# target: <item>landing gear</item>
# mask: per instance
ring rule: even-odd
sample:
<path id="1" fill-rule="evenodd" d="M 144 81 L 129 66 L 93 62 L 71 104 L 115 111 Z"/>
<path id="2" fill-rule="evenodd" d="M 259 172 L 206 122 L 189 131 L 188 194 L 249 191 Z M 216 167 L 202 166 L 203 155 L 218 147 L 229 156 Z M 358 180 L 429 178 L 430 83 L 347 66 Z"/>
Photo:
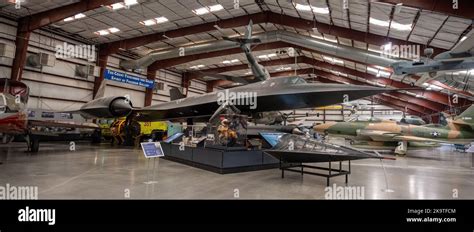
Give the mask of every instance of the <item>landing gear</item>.
<path id="1" fill-rule="evenodd" d="M 28 135 L 25 136 L 25 140 L 27 143 L 28 147 L 28 151 L 33 153 L 37 153 L 39 150 L 39 138 L 33 135 L 28 134 Z"/>

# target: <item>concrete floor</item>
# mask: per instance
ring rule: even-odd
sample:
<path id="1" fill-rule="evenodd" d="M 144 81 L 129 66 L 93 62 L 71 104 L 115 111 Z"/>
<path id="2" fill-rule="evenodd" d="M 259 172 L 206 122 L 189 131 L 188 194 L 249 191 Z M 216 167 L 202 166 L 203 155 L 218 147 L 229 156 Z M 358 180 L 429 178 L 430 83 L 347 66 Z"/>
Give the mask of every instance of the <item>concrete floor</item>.
<path id="1" fill-rule="evenodd" d="M 94 146 L 78 143 L 75 151 L 69 151 L 69 143 L 43 143 L 37 156 L 26 153 L 24 144 L 18 143 L 0 146 L 0 182 L 0 186 L 10 185 L 23 186 L 38 186 L 40 199 L 125 199 L 126 193 L 130 193 L 130 198 L 137 199 L 233 199 L 237 189 L 240 198 L 247 199 L 324 199 L 325 195 L 326 180 L 320 177 L 307 175 L 303 177 L 297 173 L 286 173 L 285 179 L 281 179 L 280 171 L 277 169 L 222 175 L 161 159 L 157 164 L 155 184 L 144 184 L 147 180 L 147 162 L 140 150 L 115 147 L 105 144 Z M 384 192 L 386 184 L 383 170 L 378 160 L 359 160 L 352 163 L 352 173 L 349 178 L 349 186 L 364 186 L 365 199 L 453 199 L 453 189 L 457 189 L 460 199 L 474 199 L 474 168 L 471 168 L 471 155 L 455 152 L 449 146 L 421 151 L 410 151 L 406 157 L 398 157 L 396 161 L 384 160 L 389 186 L 395 192 Z M 344 186 L 344 176 L 333 178 L 330 185 Z"/>

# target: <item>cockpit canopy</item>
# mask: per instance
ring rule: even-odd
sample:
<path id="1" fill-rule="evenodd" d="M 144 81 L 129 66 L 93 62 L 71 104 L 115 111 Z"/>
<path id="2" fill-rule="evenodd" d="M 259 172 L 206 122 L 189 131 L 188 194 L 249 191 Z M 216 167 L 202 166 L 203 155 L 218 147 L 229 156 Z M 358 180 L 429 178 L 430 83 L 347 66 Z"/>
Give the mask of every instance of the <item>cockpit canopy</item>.
<path id="1" fill-rule="evenodd" d="M 21 101 L 21 103 L 27 103 L 29 94 L 29 89 L 27 85 L 19 81 L 9 80 L 11 79 L 2 78 L 4 79 L 0 79 L 0 93 L 2 93 L 6 95 L 10 95 L 10 97 L 12 97 Z"/>

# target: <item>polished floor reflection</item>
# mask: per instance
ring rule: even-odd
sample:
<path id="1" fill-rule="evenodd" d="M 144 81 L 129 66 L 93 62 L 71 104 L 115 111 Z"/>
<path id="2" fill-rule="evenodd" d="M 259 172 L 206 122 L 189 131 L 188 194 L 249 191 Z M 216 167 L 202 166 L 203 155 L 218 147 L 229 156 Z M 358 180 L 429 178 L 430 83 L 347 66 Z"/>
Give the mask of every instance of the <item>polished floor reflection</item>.
<path id="1" fill-rule="evenodd" d="M 140 150 L 112 147 L 106 144 L 95 146 L 84 143 L 77 143 L 75 151 L 69 151 L 69 143 L 47 143 L 41 144 L 40 152 L 36 155 L 26 153 L 24 144 L 18 143 L 0 146 L 0 186 L 10 185 L 23 186 L 38 186 L 40 199 L 134 199 L 232 199 L 236 197 L 246 199 L 325 199 L 326 180 L 320 177 L 290 173 L 285 174 L 285 179 L 281 179 L 280 173 L 278 169 L 221 175 L 162 159 L 155 162 L 155 173 L 153 173 L 153 161 L 146 160 Z M 379 160 L 359 160 L 352 163 L 352 174 L 349 178 L 349 186 L 363 187 L 366 199 L 452 199 L 456 197 L 463 199 L 474 199 L 474 171 L 471 154 L 454 152 L 452 148 L 448 146 L 434 149 L 410 151 L 406 157 L 399 157 L 394 161 L 384 161 L 388 182 L 386 182 L 383 169 Z M 344 176 L 331 179 L 331 184 L 344 187 Z M 385 191 L 387 183 L 392 192 Z"/>

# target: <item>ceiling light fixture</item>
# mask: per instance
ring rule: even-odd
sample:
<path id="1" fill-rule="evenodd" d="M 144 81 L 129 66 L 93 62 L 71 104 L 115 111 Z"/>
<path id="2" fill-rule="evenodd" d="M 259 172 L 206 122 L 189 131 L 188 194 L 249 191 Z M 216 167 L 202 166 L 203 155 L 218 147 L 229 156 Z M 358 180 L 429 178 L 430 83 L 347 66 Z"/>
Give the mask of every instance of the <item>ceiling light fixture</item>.
<path id="1" fill-rule="evenodd" d="M 77 14 L 71 17 L 66 18 L 62 21 L 67 22 L 79 19 L 86 17 L 86 15 L 82 13 L 78 13 L 80 14 Z"/>
<path id="2" fill-rule="evenodd" d="M 101 30 L 94 32 L 96 35 L 102 36 L 107 35 L 111 33 L 115 33 L 120 31 L 120 29 L 113 27 L 112 28 L 108 28 L 108 29 Z"/>
<path id="3" fill-rule="evenodd" d="M 107 6 L 106 7 L 112 10 L 117 10 L 125 8 L 129 8 L 130 6 L 138 4 L 138 1 L 136 0 L 124 0 L 124 2 L 112 4 Z"/>
<path id="4" fill-rule="evenodd" d="M 169 20 L 165 17 L 161 16 L 163 17 L 159 17 L 152 19 L 150 19 L 139 22 L 141 24 L 146 26 L 150 26 L 162 23 L 168 22 Z"/>
<path id="5" fill-rule="evenodd" d="M 196 9 L 195 9 L 191 11 L 197 15 L 202 15 L 207 14 L 213 12 L 219 11 L 224 9 L 224 8 L 221 4 L 217 4 L 215 5 L 203 7 Z"/>

